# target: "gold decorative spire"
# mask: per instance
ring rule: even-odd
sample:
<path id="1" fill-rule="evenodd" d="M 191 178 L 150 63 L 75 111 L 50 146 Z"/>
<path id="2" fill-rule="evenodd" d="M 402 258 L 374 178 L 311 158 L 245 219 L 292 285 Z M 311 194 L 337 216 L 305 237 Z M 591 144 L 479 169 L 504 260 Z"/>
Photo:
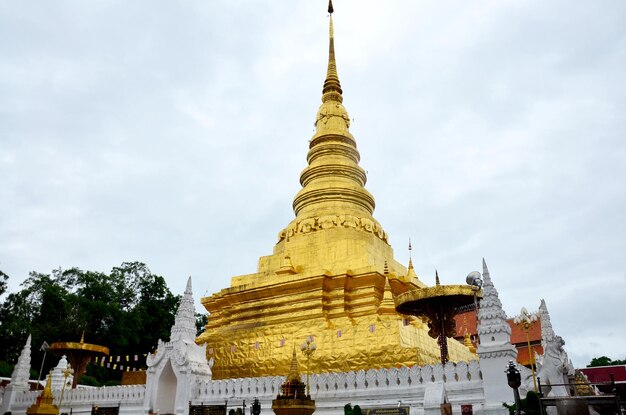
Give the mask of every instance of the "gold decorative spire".
<path id="1" fill-rule="evenodd" d="M 440 286 L 440 280 L 437 269 L 436 271 L 436 286 Z"/>
<path id="2" fill-rule="evenodd" d="M 308 156 L 308 167 L 301 173 L 300 182 L 303 187 L 294 199 L 293 205 L 297 220 L 328 215 L 350 215 L 359 219 L 364 217 L 370 220 L 375 206 L 374 198 L 364 187 L 367 179 L 365 171 L 358 165 L 360 158 L 354 138 L 349 132 L 350 120 L 348 113 L 342 104 L 343 98 L 336 64 L 332 13 L 329 19 L 329 46 L 327 71 L 322 91 L 322 102 L 316 117 L 316 131 L 310 142 Z M 331 2 L 329 3 L 328 13 L 334 12 Z"/>
<path id="3" fill-rule="evenodd" d="M 466 316 L 465 314 L 463 318 L 464 336 L 464 342 L 463 342 L 466 348 L 472 353 L 476 353 L 476 349 L 473 344 L 471 338 L 470 334 L 467 329 L 467 321 Z"/>
<path id="4" fill-rule="evenodd" d="M 289 374 L 287 378 L 287 381 L 294 381 L 294 380 L 299 382 L 301 381 L 300 374 L 299 374 L 297 361 L 296 354 L 295 344 L 294 343 L 291 365 Z"/>
<path id="5" fill-rule="evenodd" d="M 416 272 L 415 274 L 414 267 L 412 261 L 412 248 L 411 239 L 409 238 L 408 248 L 409 254 L 409 260 L 407 276 L 410 281 L 413 277 L 417 277 Z"/>
<path id="6" fill-rule="evenodd" d="M 324 83 L 323 90 L 322 103 L 331 100 L 337 101 L 341 103 L 343 101 L 342 92 L 338 76 L 335 58 L 334 41 L 334 34 L 332 16 L 333 11 L 332 0 L 329 1 L 328 11 L 330 15 L 329 20 L 329 53 L 327 73 L 326 79 Z"/>

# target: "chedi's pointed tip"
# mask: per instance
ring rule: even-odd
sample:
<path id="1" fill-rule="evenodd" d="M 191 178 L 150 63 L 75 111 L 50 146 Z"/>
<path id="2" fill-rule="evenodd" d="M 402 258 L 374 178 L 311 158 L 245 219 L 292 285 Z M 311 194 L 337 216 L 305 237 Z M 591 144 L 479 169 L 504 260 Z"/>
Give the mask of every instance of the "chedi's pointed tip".
<path id="1" fill-rule="evenodd" d="M 332 0 L 329 0 L 328 7 L 328 13 L 331 14 L 334 12 L 333 3 L 332 5 Z"/>
<path id="2" fill-rule="evenodd" d="M 483 274 L 489 274 L 489 271 L 484 257 L 482 258 Z"/>
<path id="3" fill-rule="evenodd" d="M 188 278 L 188 280 L 186 285 L 186 289 L 185 292 L 192 292 L 192 279 L 190 275 Z"/>
<path id="4" fill-rule="evenodd" d="M 334 41 L 334 34 L 332 17 L 332 13 L 334 10 L 332 6 L 332 1 L 329 1 L 329 13 L 331 13 L 331 17 L 329 23 L 329 52 L 327 74 L 323 85 L 322 94 L 322 102 L 326 102 L 330 100 L 339 102 L 340 104 L 343 100 L 342 91 L 338 76 L 335 58 Z"/>

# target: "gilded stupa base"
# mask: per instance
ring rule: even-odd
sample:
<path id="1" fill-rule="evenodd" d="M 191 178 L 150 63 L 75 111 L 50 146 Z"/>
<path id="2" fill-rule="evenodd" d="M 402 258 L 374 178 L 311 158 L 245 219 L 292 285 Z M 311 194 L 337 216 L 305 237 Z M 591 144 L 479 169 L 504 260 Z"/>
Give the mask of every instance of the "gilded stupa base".
<path id="1" fill-rule="evenodd" d="M 386 277 L 378 273 L 367 273 L 361 275 L 321 276 L 284 283 L 284 288 L 277 293 L 276 287 L 242 292 L 248 298 L 248 302 L 240 301 L 236 293 L 224 294 L 223 303 L 230 302 L 234 306 L 221 308 L 208 323 L 207 329 L 197 340 L 208 344 L 207 357 L 213 361 L 213 379 L 223 379 L 282 375 L 289 369 L 292 346 L 311 338 L 318 346 L 311 358 L 312 373 L 341 372 L 438 363 L 440 354 L 436 340 L 428 336 L 428 327 L 418 318 L 400 315 L 395 312 L 391 290 L 393 285 L 405 285 L 400 280 Z M 456 340 L 451 340 L 449 353 L 452 361 L 475 359 L 475 355 Z"/>

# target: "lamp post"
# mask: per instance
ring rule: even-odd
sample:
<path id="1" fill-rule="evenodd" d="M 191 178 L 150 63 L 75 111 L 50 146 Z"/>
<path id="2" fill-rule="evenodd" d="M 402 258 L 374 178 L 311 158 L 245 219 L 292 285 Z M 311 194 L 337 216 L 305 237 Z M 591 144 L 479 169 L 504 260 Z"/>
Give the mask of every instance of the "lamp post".
<path id="1" fill-rule="evenodd" d="M 62 391 L 59 402 L 59 412 L 61 412 L 61 408 L 64 395 L 64 392 L 67 384 L 67 380 L 69 376 L 74 374 L 74 368 L 73 370 L 69 364 L 68 364 L 64 370 L 63 369 L 62 373 L 64 377 L 64 381 Z"/>
<path id="2" fill-rule="evenodd" d="M 261 405 L 259 400 L 255 396 L 255 398 L 251 407 L 251 414 L 254 415 L 260 415 L 261 411 Z"/>
<path id="3" fill-rule="evenodd" d="M 310 372 L 310 359 L 311 355 L 316 349 L 316 345 L 309 337 L 305 342 L 300 345 L 301 349 L 307 358 L 307 371 L 306 376 L 307 390 L 307 394 L 310 398 L 309 372 Z"/>
<path id="4" fill-rule="evenodd" d="M 508 385 L 513 389 L 516 408 L 515 415 L 520 415 L 521 413 L 520 409 L 521 403 L 520 397 L 518 389 L 521 385 L 521 376 L 513 361 L 514 360 L 510 360 L 506 372 Z"/>
<path id="5" fill-rule="evenodd" d="M 520 314 L 513 319 L 514 323 L 525 331 L 527 340 L 527 344 L 529 355 L 530 362 L 533 381 L 534 390 L 537 391 L 537 386 L 535 370 L 534 359 L 530 342 L 529 331 L 533 324 L 539 320 L 539 316 L 535 313 L 529 313 L 525 307 L 522 307 Z"/>

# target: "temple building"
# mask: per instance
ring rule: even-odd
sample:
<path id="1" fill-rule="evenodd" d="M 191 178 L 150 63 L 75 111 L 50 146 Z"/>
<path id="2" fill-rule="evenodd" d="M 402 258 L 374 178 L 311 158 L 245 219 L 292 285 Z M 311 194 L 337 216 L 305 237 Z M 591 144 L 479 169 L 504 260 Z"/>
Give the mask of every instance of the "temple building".
<path id="1" fill-rule="evenodd" d="M 205 330 L 195 341 L 207 345 L 207 359 L 211 362 L 213 379 L 224 379 L 282 375 L 289 372 L 292 346 L 308 339 L 316 341 L 317 350 L 311 357 L 311 370 L 315 373 L 339 372 L 429 364 L 439 361 L 439 350 L 436 340 L 428 336 L 428 327 L 421 319 L 399 315 L 394 308 L 393 297 L 410 289 L 424 287 L 410 261 L 407 267 L 395 260 L 388 233 L 373 216 L 376 200 L 365 188 L 366 172 L 359 164 L 360 157 L 355 139 L 349 131 L 350 118 L 343 104 L 343 94 L 336 66 L 331 3 L 329 4 L 330 22 L 328 65 L 319 109 L 315 121 L 316 131 L 309 141 L 308 164 L 300 175 L 301 189 L 292 200 L 295 217 L 278 235 L 272 254 L 259 258 L 257 272 L 233 277 L 229 287 L 201 300 L 209 315 Z M 469 360 L 476 357 L 463 343 L 450 339 L 449 356 L 452 361 Z"/>
<path id="2" fill-rule="evenodd" d="M 541 344 L 541 320 L 537 321 L 529 327 L 528 336 L 524 329 L 515 323 L 513 318 L 508 318 L 507 322 L 511 329 L 511 343 L 517 348 L 517 362 L 522 365 L 530 368 L 531 364 L 535 365 L 534 358 L 534 354 L 543 355 L 543 348 Z M 478 344 L 477 326 L 478 324 L 476 312 L 472 310 L 455 316 L 457 331 L 456 339 L 461 342 L 465 342 L 469 340 L 472 347 L 477 348 Z M 533 354 L 529 353 L 528 342 L 530 342 L 530 348 Z"/>

